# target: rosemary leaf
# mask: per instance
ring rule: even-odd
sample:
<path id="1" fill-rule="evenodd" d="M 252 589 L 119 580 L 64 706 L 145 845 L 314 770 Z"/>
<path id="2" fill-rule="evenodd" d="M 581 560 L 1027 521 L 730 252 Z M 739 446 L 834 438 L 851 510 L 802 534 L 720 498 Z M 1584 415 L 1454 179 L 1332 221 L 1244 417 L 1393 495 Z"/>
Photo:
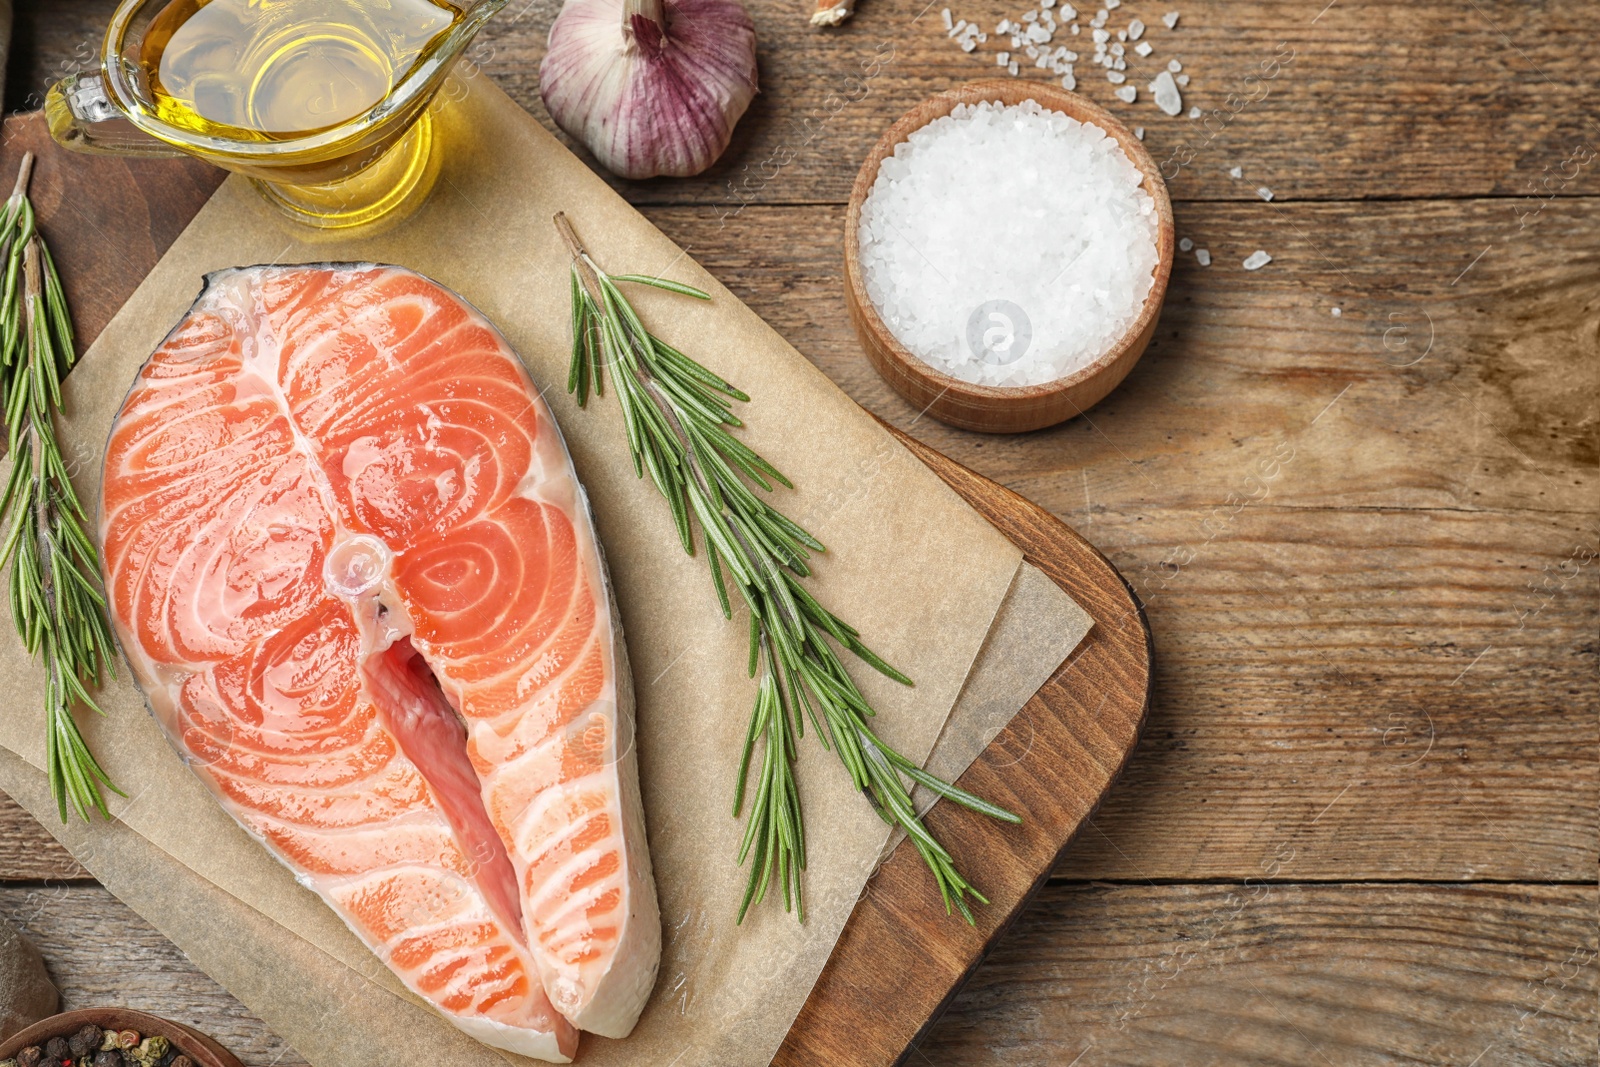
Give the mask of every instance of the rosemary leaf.
<path id="1" fill-rule="evenodd" d="M 649 331 L 619 286 L 638 283 L 707 301 L 710 295 L 682 283 L 636 274 L 608 275 L 589 257 L 563 213 L 554 222 L 571 254 L 572 346 L 567 388 L 583 407 L 591 393 L 600 396 L 605 375 L 612 377 L 636 474 L 650 478 L 669 505 L 683 550 L 696 552 L 692 526 L 698 525 L 722 615 L 732 618 L 728 583 L 734 586 L 749 611 L 748 674 L 759 679 L 734 784 L 733 815 L 748 818 L 736 858 L 750 870 L 738 915 L 739 921 L 777 885 L 785 908 L 805 920 L 801 873 L 806 867 L 805 829 L 794 766 L 795 742 L 808 718 L 821 746 L 835 753 L 856 787 L 886 822 L 904 831 L 928 866 L 948 911 L 974 922 L 968 899 L 986 903 L 913 809 L 908 780 L 983 815 L 1015 823 L 1020 817 L 929 774 L 880 740 L 867 724 L 876 714 L 841 662 L 829 640 L 878 672 L 907 686 L 912 681 L 869 649 L 856 630 L 826 609 L 804 587 L 809 555 L 826 551 L 820 541 L 777 509 L 765 494 L 792 484 L 775 467 L 727 431 L 743 425 L 730 404 L 750 397 Z"/>
<path id="2" fill-rule="evenodd" d="M 64 822 L 70 808 L 87 821 L 92 810 L 109 816 L 103 789 L 122 795 L 86 745 L 73 714 L 76 705 L 100 713 L 87 688 L 114 671 L 113 641 L 96 581 L 99 570 L 97 552 L 85 529 L 85 512 L 73 489 L 55 434 L 55 412 L 61 405 L 61 378 L 75 362 L 72 326 L 56 265 L 36 227 L 35 213 L 27 195 L 34 160 L 25 154 L 13 192 L 0 210 L 0 254 L 5 258 L 4 281 L 0 289 L 0 389 L 12 466 L 0 502 L 6 534 L 0 546 L 0 565 L 8 566 L 9 600 L 15 626 L 27 650 L 42 661 L 48 676 L 44 706 L 49 786 Z"/>

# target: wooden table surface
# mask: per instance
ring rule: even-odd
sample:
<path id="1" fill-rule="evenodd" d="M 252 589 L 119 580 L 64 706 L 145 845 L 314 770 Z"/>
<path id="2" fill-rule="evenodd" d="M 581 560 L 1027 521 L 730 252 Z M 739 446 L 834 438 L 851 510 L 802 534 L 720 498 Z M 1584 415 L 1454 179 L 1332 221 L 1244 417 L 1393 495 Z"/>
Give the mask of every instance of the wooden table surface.
<path id="1" fill-rule="evenodd" d="M 722 163 L 701 179 L 620 185 L 626 195 L 871 412 L 1054 511 L 1097 544 L 1133 582 L 1147 605 L 1158 653 L 1154 709 L 1130 767 L 1043 892 L 907 1062 L 943 1065 L 1276 1064 L 1593 1065 L 1600 1055 L 1597 941 L 1600 483 L 1596 415 L 1600 368 L 1600 130 L 1595 103 L 1600 4 L 1494 0 L 1126 1 L 1112 23 L 1140 16 L 1157 50 L 1131 84 L 1179 57 L 1206 119 L 1166 118 L 1147 99 L 1126 106 L 1080 61 L 1080 89 L 1136 126 L 1168 171 L 1179 232 L 1213 253 L 1209 269 L 1180 254 L 1157 339 L 1127 382 L 1089 415 L 1037 434 L 988 438 L 921 419 L 869 369 L 850 331 L 841 289 L 841 217 L 855 167 L 884 128 L 926 93 L 996 72 L 993 41 L 969 56 L 947 41 L 937 6 L 870 0 L 841 32 L 811 31 L 801 1 L 754 0 L 764 86 Z M 27 816 L 0 800 L 0 909 L 38 941 L 71 1005 L 122 1001 L 202 1026 L 258 1066 L 302 1061 L 80 869 Z M 57 0 L 44 12 L 20 12 L 6 104 L 15 109 L 92 50 L 113 0 Z M 512 0 L 472 58 L 543 121 L 536 70 L 555 0 Z M 989 27 L 1024 7 L 974 0 L 951 11 Z M 1252 274 L 1240 262 L 1259 248 L 1274 262 Z"/>

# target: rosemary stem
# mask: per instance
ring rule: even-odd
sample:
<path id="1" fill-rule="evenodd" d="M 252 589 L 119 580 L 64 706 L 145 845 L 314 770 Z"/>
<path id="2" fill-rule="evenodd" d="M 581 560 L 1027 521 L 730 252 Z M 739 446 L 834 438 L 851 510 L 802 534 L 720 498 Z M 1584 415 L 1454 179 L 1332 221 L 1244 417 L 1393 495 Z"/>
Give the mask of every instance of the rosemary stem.
<path id="1" fill-rule="evenodd" d="M 61 819 L 66 822 L 69 806 L 87 820 L 92 810 L 109 815 L 103 789 L 119 793 L 86 744 L 72 713 L 77 705 L 99 712 L 87 689 L 112 668 L 113 640 L 96 583 L 99 557 L 85 527 L 85 513 L 70 482 L 55 433 L 55 412 L 61 405 L 61 379 L 75 359 L 70 318 L 61 284 L 27 196 L 35 161 L 30 152 L 23 157 L 12 194 L 0 208 L 0 258 L 5 262 L 0 292 L 0 409 L 4 414 L 13 467 L 0 501 L 5 537 L 0 546 L 0 563 L 7 566 L 13 620 L 27 650 L 41 660 L 48 676 L 44 700 L 48 779 Z"/>
<path id="2" fill-rule="evenodd" d="M 728 431 L 744 424 L 732 414 L 732 401 L 748 401 L 747 395 L 648 331 L 617 284 L 642 284 L 705 300 L 709 295 L 681 283 L 640 275 L 609 275 L 594 262 L 563 212 L 552 220 L 571 258 L 572 345 L 567 387 L 582 408 L 612 378 L 637 475 L 651 479 L 671 508 L 683 550 L 695 555 L 694 524 L 699 526 L 712 582 L 724 615 L 731 618 L 730 581 L 750 609 L 749 674 L 760 674 L 735 783 L 734 815 L 743 809 L 758 734 L 763 747 L 738 860 L 751 866 L 738 920 L 763 899 L 776 871 L 786 909 L 805 914 L 799 874 L 806 867 L 805 834 L 793 764 L 795 740 L 809 715 L 820 744 L 835 753 L 856 787 L 884 821 L 905 831 L 931 871 L 947 910 L 974 922 L 967 898 L 987 903 L 915 812 L 906 778 L 983 815 L 1016 823 L 1020 818 L 930 774 L 880 740 L 866 723 L 876 713 L 842 664 L 828 638 L 892 680 L 912 683 L 866 646 L 858 632 L 821 605 L 800 583 L 811 573 L 805 560 L 824 545 L 761 495 L 791 484 L 781 473 Z"/>

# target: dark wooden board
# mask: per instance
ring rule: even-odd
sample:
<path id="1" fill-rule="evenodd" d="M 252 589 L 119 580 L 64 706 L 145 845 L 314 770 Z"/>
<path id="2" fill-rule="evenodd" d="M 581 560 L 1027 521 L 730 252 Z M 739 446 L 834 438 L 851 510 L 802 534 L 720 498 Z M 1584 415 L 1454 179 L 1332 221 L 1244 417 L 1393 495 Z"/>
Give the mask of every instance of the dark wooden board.
<path id="1" fill-rule="evenodd" d="M 1026 553 L 1027 558 L 1073 595 L 1096 621 L 1088 637 L 960 779 L 959 785 L 1025 814 L 1024 826 L 1012 829 L 941 804 L 928 819 L 991 901 L 972 928 L 945 914 L 932 881 L 914 848 L 905 842 L 871 880 L 776 1061 L 783 1064 L 887 1065 L 899 1061 L 1050 874 L 1069 840 L 1099 803 L 1133 749 L 1148 708 L 1154 649 L 1141 607 L 1131 588 L 1103 555 L 1048 512 L 890 427 L 907 447 Z M 88 346 L 214 189 L 221 175 L 192 161 L 126 161 L 66 154 L 51 143 L 39 114 L 8 118 L 0 174 L 15 166 L 24 150 L 37 153 L 34 189 L 42 227 L 57 254 L 79 328 L 80 351 Z"/>

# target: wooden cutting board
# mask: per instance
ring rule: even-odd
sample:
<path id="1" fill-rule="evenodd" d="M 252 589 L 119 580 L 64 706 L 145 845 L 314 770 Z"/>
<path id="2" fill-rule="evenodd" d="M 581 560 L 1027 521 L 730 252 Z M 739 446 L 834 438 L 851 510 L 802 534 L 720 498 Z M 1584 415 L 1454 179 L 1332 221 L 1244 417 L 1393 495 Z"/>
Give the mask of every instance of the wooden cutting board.
<path id="1" fill-rule="evenodd" d="M 1142 606 L 1113 565 L 1073 530 L 1036 505 L 895 430 L 908 448 L 1024 551 L 1025 557 L 1069 592 L 1095 620 L 1088 637 L 959 780 L 960 786 L 1027 815 L 1022 827 L 1004 826 L 945 804 L 935 807 L 927 822 L 991 899 L 974 928 L 946 915 L 918 854 L 906 841 L 873 877 L 775 1062 L 790 1067 L 883 1067 L 900 1062 L 1049 874 L 1068 843 L 1108 790 L 1134 747 L 1148 707 L 1153 649 Z M 15 171 L 25 150 L 39 156 L 31 190 L 39 219 L 61 270 L 83 353 L 221 182 L 223 173 L 194 160 L 132 160 L 68 153 L 53 144 L 40 113 L 8 117 L 0 153 L 0 185 Z"/>

